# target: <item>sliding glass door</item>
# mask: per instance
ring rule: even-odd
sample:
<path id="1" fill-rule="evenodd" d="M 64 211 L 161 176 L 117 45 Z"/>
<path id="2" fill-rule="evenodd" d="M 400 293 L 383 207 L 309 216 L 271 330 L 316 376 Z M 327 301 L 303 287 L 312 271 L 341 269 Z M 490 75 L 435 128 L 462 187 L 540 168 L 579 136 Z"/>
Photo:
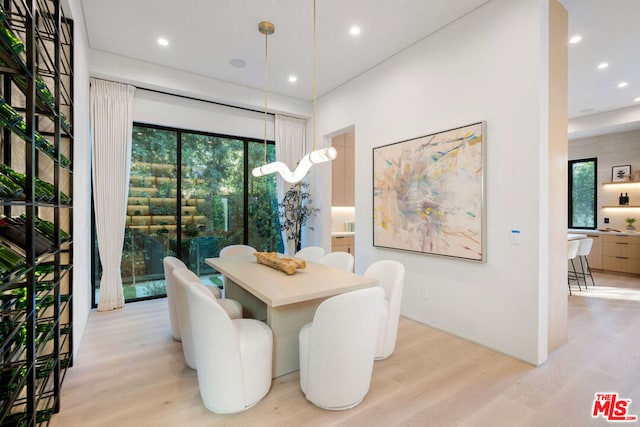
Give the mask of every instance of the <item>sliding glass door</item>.
<path id="1" fill-rule="evenodd" d="M 205 263 L 204 259 L 218 256 L 220 249 L 230 244 L 249 244 L 261 251 L 283 251 L 283 246 L 278 222 L 276 185 L 275 176 L 254 178 L 249 171 L 264 161 L 265 147 L 261 141 L 138 124 L 133 129 L 131 171 L 126 226 L 121 267 L 126 301 L 152 298 L 166 295 L 162 259 L 168 255 L 178 257 L 205 282 L 220 283 L 217 273 Z M 97 255 L 94 259 L 94 297 L 97 302 L 101 272 Z M 268 143 L 266 153 L 268 162 L 275 159 L 275 145 Z"/>
<path id="2" fill-rule="evenodd" d="M 217 256 L 221 248 L 225 246 L 244 242 L 244 184 L 245 180 L 244 159 L 244 140 L 187 133 L 182 134 L 182 154 L 181 211 L 182 215 L 181 254 L 183 260 L 191 270 L 199 275 L 210 274 L 213 270 L 205 264 L 204 259 Z"/>

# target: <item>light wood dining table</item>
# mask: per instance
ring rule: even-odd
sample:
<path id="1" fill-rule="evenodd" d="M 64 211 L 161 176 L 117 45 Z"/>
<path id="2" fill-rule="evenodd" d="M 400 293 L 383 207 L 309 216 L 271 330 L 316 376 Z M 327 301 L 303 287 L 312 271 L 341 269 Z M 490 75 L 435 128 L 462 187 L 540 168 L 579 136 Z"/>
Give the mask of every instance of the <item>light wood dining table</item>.
<path id="1" fill-rule="evenodd" d="M 584 234 L 576 233 L 568 233 L 567 238 L 568 236 L 568 241 L 575 240 L 584 239 L 588 237 Z"/>
<path id="2" fill-rule="evenodd" d="M 226 277 L 225 286 L 225 296 L 241 303 L 243 307 L 243 316 L 264 321 L 270 326 L 273 332 L 273 378 L 278 377 L 299 369 L 299 348 L 298 335 L 302 326 L 312 321 L 316 309 L 322 301 L 332 296 L 351 291 L 378 285 L 378 280 L 321 264 L 306 261 L 306 268 L 297 270 L 296 274 L 290 275 L 258 263 L 254 256 L 239 256 L 237 257 L 209 258 L 204 261 Z"/>

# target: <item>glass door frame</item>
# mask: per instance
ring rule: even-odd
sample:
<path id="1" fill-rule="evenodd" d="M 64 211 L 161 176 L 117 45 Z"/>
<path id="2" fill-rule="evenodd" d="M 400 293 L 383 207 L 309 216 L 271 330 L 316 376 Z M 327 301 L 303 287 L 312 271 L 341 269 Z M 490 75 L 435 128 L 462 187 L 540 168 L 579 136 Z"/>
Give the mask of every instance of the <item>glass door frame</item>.
<path id="1" fill-rule="evenodd" d="M 137 122 L 133 122 L 133 127 L 144 127 L 176 133 L 176 148 L 177 152 L 176 161 L 176 202 L 178 208 L 182 200 L 182 142 L 183 134 L 193 134 L 211 138 L 222 138 L 242 141 L 243 145 L 243 220 L 242 243 L 246 244 L 249 239 L 249 194 L 250 168 L 249 143 L 255 143 L 264 144 L 264 140 L 253 138 L 207 132 Z M 99 279 L 97 276 L 99 272 L 99 257 L 96 239 L 95 216 L 95 210 L 92 191 L 91 200 L 91 285 L 91 308 L 97 308 L 96 291 L 96 283 Z M 182 259 L 182 231 L 176 232 L 176 257 Z M 159 295 L 140 297 L 126 300 L 126 303 L 162 298 L 167 295 Z M 176 217 L 176 229 L 180 231 L 182 223 L 182 211 L 177 208 Z M 275 141 L 267 140 L 267 144 L 275 146 Z"/>

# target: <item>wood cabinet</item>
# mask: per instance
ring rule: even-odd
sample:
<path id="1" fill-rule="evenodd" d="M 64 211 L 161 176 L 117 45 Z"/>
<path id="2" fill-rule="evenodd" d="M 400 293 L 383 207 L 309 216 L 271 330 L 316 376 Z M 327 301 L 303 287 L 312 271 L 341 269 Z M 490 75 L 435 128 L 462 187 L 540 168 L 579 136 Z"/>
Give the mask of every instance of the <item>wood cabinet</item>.
<path id="1" fill-rule="evenodd" d="M 640 274 L 640 236 L 618 235 L 603 235 L 603 245 L 602 249 L 603 269 L 613 271 L 636 274 Z"/>
<path id="2" fill-rule="evenodd" d="M 595 269 L 603 269 L 603 236 L 596 234 L 587 234 L 587 237 L 593 239 L 593 243 L 588 259 L 589 264 L 590 268 Z"/>
<path id="3" fill-rule="evenodd" d="M 355 258 L 355 249 L 354 236 L 350 235 L 346 236 L 332 236 L 332 249 L 331 247 L 332 252 L 341 251 L 351 253 Z"/>
<path id="4" fill-rule="evenodd" d="M 332 144 L 336 149 L 337 153 L 337 157 L 332 163 L 332 206 L 355 206 L 355 176 L 354 172 L 355 168 L 355 132 L 349 132 L 332 138 Z"/>

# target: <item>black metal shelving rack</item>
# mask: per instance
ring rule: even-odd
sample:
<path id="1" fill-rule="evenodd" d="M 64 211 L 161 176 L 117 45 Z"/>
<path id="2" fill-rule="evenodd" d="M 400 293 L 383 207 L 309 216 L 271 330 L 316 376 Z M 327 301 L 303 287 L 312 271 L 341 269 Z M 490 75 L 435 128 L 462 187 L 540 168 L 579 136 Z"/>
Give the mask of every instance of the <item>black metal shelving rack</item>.
<path id="1" fill-rule="evenodd" d="M 8 221 L 21 217 L 18 228 L 25 235 L 23 240 L 15 241 L 0 232 L 0 244 L 20 256 L 23 261 L 10 270 L 0 270 L 0 427 L 48 425 L 51 416 L 60 410 L 60 392 L 66 370 L 73 362 L 73 269 L 72 216 L 73 172 L 73 21 L 65 18 L 60 0 L 0 0 L 4 15 L 0 21 L 0 94 L 8 107 L 21 116 L 22 121 L 0 122 L 0 151 L 3 164 L 19 174 L 25 174 L 20 197 L 0 197 L 3 217 Z M 51 244 L 45 252 L 36 247 L 38 241 L 44 234 Z M 46 234 L 41 227 L 43 219 L 49 225 Z M 14 47 L 16 43 L 22 43 L 22 49 Z M 44 191 L 51 197 L 42 197 Z"/>

